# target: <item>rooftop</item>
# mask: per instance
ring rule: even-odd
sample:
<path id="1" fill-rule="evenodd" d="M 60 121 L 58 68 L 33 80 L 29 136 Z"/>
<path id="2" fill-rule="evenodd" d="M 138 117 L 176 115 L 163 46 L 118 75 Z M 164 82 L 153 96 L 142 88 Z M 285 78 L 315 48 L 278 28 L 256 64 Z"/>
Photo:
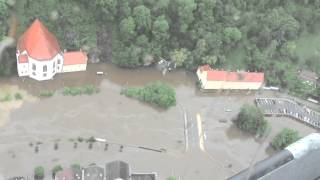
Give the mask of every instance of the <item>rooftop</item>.
<path id="1" fill-rule="evenodd" d="M 76 51 L 72 52 L 65 52 L 63 55 L 64 61 L 64 65 L 69 65 L 82 64 L 86 64 L 87 62 L 87 54 L 85 52 L 79 51 Z"/>
<path id="2" fill-rule="evenodd" d="M 23 35 L 20 38 L 18 42 L 17 48 L 18 48 L 20 52 L 27 51 L 28 55 L 34 59 L 39 60 L 50 60 L 60 52 L 60 47 L 56 38 L 41 22 L 40 20 L 36 19 Z"/>
<path id="3" fill-rule="evenodd" d="M 219 81 L 238 82 L 263 82 L 264 80 L 264 73 L 248 72 L 232 72 L 217 70 L 213 70 L 210 66 L 206 65 L 199 67 L 200 71 L 203 72 L 207 72 L 207 80 L 210 81 Z"/>

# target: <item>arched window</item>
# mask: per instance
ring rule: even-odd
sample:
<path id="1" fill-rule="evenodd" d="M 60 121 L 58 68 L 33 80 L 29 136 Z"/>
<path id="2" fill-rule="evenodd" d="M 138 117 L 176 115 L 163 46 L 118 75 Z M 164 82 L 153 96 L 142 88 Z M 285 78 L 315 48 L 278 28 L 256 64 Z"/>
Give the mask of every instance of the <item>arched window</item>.
<path id="1" fill-rule="evenodd" d="M 44 65 L 43 68 L 43 72 L 47 72 L 47 65 Z"/>

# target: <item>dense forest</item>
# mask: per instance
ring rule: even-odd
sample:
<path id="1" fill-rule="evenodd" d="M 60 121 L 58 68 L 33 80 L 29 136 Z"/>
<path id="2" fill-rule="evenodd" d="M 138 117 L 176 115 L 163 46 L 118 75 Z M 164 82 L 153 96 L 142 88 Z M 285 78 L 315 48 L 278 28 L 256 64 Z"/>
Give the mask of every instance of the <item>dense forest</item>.
<path id="1" fill-rule="evenodd" d="M 58 38 L 62 47 L 69 49 L 85 49 L 92 56 L 99 56 L 102 61 L 111 61 L 122 67 L 133 68 L 149 64 L 162 58 L 176 62 L 177 66 L 183 67 L 189 70 L 194 70 L 200 65 L 209 63 L 212 67 L 227 69 L 227 64 L 233 64 L 234 59 L 229 59 L 228 55 L 237 49 L 242 49 L 240 65 L 243 69 L 251 71 L 262 71 L 266 72 L 267 84 L 275 85 L 294 90 L 305 88 L 297 78 L 297 71 L 303 67 L 320 74 L 319 54 L 303 59 L 296 54 L 297 47 L 295 40 L 305 33 L 316 34 L 320 26 L 320 0 L 89 0 L 21 0 L 17 1 L 11 0 L 0 0 L 0 39 L 4 38 L 8 31 L 10 15 L 15 14 L 19 20 L 18 36 L 26 29 L 35 18 L 39 18 Z M 5 60 L 0 66 L 0 75 L 5 68 Z"/>

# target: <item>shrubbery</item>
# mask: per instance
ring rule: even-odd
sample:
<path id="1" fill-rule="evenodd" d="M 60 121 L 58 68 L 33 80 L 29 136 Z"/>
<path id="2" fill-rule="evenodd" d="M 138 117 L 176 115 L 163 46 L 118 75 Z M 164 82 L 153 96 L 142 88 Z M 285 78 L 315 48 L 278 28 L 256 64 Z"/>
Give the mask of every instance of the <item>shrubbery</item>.
<path id="1" fill-rule="evenodd" d="M 63 95 L 68 96 L 70 95 L 73 96 L 84 94 L 90 95 L 94 93 L 98 93 L 99 91 L 100 90 L 92 85 L 84 85 L 86 86 L 78 87 L 65 87 L 63 90 Z"/>
<path id="2" fill-rule="evenodd" d="M 44 168 L 41 166 L 37 166 L 34 170 L 34 175 L 35 179 L 43 179 L 44 177 Z"/>
<path id="3" fill-rule="evenodd" d="M 254 106 L 246 105 L 244 105 L 241 109 L 241 110 L 237 117 L 234 121 L 237 127 L 244 131 L 248 132 L 254 135 L 257 135 L 261 137 L 267 134 L 270 129 L 270 125 L 269 124 L 264 118 L 264 116 L 260 109 Z"/>
<path id="4" fill-rule="evenodd" d="M 50 97 L 54 95 L 54 91 L 44 91 L 40 92 L 40 97 Z"/>
<path id="5" fill-rule="evenodd" d="M 15 96 L 14 94 L 16 100 L 20 100 L 24 98 L 23 97 L 18 91 L 16 94 L 15 92 Z"/>
<path id="6" fill-rule="evenodd" d="M 166 179 L 167 180 L 177 180 L 177 177 L 173 176 L 171 176 Z"/>
<path id="7" fill-rule="evenodd" d="M 11 101 L 12 100 L 12 96 L 10 94 L 6 94 L 5 96 L 0 99 L 1 102 Z"/>
<path id="8" fill-rule="evenodd" d="M 167 85 L 159 82 L 157 82 L 148 85 L 142 88 L 126 88 L 121 91 L 121 94 L 123 94 L 127 96 L 127 97 L 131 97 L 139 99 L 141 101 L 149 103 L 154 104 L 162 108 L 168 108 L 172 106 L 176 105 L 176 100 L 175 93 L 174 89 Z"/>
<path id="9" fill-rule="evenodd" d="M 63 169 L 61 165 L 57 165 L 53 167 L 52 172 L 52 177 L 54 178 L 57 172 L 62 171 L 60 170 L 64 170 Z"/>
<path id="10" fill-rule="evenodd" d="M 272 147 L 277 150 L 281 150 L 285 148 L 289 145 L 300 139 L 300 137 L 298 131 L 291 129 L 285 128 L 275 136 L 272 141 L 271 144 Z"/>

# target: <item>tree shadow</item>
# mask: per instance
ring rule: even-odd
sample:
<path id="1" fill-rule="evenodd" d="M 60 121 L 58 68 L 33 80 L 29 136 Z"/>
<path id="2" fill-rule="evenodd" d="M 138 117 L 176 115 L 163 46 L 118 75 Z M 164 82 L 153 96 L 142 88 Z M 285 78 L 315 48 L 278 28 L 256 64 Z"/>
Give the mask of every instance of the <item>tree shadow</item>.
<path id="1" fill-rule="evenodd" d="M 227 129 L 225 132 L 226 135 L 229 140 L 239 139 L 242 140 L 246 140 L 250 138 L 254 138 L 254 136 L 250 134 L 251 133 L 244 132 L 237 127 L 233 122 Z"/>

